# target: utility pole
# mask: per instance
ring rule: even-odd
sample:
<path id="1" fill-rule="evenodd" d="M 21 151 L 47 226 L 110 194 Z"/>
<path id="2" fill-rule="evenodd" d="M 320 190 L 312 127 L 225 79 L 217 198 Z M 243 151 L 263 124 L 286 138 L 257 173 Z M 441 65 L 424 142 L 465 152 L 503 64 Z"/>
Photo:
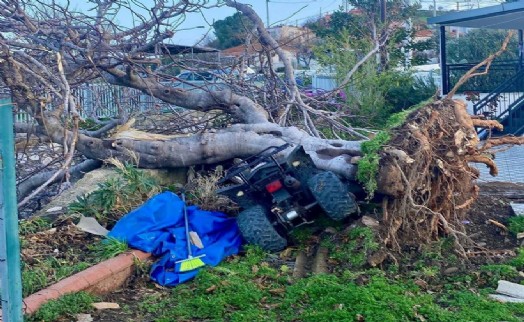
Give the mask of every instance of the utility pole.
<path id="1" fill-rule="evenodd" d="M 379 41 L 380 45 L 379 50 L 379 70 L 383 72 L 386 68 L 387 62 L 387 54 L 385 40 L 387 36 L 386 33 L 386 26 L 385 28 L 386 20 L 386 11 L 387 9 L 386 4 L 386 0 L 381 0 L 380 7 L 381 8 L 380 13 L 381 29 L 379 37 Z"/>
<path id="2" fill-rule="evenodd" d="M 456 30 L 456 39 L 459 39 L 460 35 L 459 37 L 459 28 L 457 25 Z M 457 5 L 456 10 L 459 11 L 460 9 L 460 3 L 458 0 L 456 3 Z"/>
<path id="3" fill-rule="evenodd" d="M 18 232 L 18 219 L 16 193 L 15 162 L 14 151 L 13 120 L 13 106 L 10 98 L 2 98 L 0 101 L 0 270 L 1 288 L 2 318 L 4 322 L 16 322 L 23 321 L 22 312 L 22 292 L 20 258 L 20 246 Z"/>
<path id="4" fill-rule="evenodd" d="M 433 0 L 433 15 L 435 18 L 437 11 L 436 4 L 436 0 Z"/>
<path id="5" fill-rule="evenodd" d="M 386 0 L 381 0 L 381 5 L 380 18 L 382 23 L 384 23 L 386 19 Z"/>
<path id="6" fill-rule="evenodd" d="M 269 28 L 269 0 L 266 0 L 266 28 Z"/>

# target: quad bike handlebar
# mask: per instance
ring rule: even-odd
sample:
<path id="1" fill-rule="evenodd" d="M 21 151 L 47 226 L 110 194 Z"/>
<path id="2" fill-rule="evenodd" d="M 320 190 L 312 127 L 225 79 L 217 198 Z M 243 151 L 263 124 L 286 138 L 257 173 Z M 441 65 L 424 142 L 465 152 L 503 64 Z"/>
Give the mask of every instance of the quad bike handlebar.
<path id="1" fill-rule="evenodd" d="M 265 149 L 257 154 L 247 158 L 237 165 L 234 166 L 229 169 L 224 177 L 217 182 L 220 184 L 222 184 L 234 177 L 241 175 L 244 171 L 252 169 L 252 167 L 257 165 L 266 160 L 274 162 L 278 164 L 273 157 L 276 154 L 292 146 L 290 145 L 292 144 L 286 143 L 280 146 L 271 146 Z"/>

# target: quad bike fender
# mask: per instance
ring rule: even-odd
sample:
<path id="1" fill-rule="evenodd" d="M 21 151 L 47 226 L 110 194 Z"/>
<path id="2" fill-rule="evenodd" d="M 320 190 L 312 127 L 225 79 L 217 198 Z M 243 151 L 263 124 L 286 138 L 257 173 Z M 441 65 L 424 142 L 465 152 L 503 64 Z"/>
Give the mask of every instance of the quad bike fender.
<path id="1" fill-rule="evenodd" d="M 256 205 L 252 197 L 249 196 L 246 190 L 246 187 L 243 183 L 238 185 L 234 185 L 221 188 L 217 190 L 217 194 L 223 195 L 227 197 L 244 209 L 252 207 Z"/>

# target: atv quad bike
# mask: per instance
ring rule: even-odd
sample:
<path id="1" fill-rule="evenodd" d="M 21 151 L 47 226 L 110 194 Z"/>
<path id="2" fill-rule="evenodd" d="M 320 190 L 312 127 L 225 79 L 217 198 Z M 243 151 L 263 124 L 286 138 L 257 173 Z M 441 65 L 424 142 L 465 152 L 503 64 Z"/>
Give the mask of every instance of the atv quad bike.
<path id="1" fill-rule="evenodd" d="M 241 161 L 227 171 L 225 177 L 218 183 L 234 182 L 236 183 L 219 189 L 217 193 L 228 197 L 243 209 L 237 217 L 238 226 L 245 240 L 250 243 L 258 245 L 269 251 L 277 251 L 286 247 L 288 233 L 294 228 L 312 222 L 320 210 L 324 212 L 331 218 L 338 221 L 342 220 L 359 211 L 354 195 L 350 191 L 348 183 L 344 183 L 334 172 L 319 170 L 301 146 L 297 146 L 287 157 L 279 161 L 275 158 L 277 154 L 291 147 L 288 143 L 278 147 L 274 146 L 267 148 L 258 154 Z"/>

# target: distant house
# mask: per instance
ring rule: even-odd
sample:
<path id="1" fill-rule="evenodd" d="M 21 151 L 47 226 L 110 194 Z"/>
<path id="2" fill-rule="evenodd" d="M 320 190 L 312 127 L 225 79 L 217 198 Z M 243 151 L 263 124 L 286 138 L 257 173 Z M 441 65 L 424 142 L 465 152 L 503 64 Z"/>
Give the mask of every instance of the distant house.
<path id="1" fill-rule="evenodd" d="M 286 45 L 292 47 L 298 47 L 298 46 L 310 44 L 316 37 L 312 30 L 306 27 L 288 26 L 281 25 L 281 26 L 272 27 L 267 29 L 270 35 L 278 42 L 283 45 Z"/>
<path id="2" fill-rule="evenodd" d="M 423 29 L 415 32 L 414 41 L 415 42 L 420 42 L 429 40 L 433 37 L 434 33 L 432 30 L 428 29 Z"/>

